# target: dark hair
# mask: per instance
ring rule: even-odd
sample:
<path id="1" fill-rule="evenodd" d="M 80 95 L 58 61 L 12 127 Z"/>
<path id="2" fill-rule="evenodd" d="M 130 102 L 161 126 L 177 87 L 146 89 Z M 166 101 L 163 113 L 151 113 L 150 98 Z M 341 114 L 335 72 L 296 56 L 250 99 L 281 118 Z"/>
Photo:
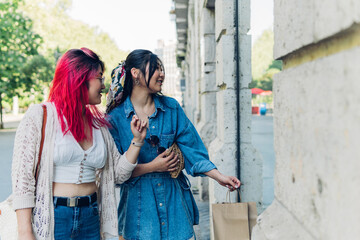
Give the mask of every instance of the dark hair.
<path id="1" fill-rule="evenodd" d="M 89 49 L 85 48 L 79 49 L 69 49 L 59 60 L 56 67 L 53 81 L 50 89 L 49 100 L 55 104 L 61 125 L 62 131 L 65 135 L 69 130 L 78 142 L 86 138 L 84 129 L 85 127 L 85 122 L 82 116 L 84 112 L 89 127 L 93 126 L 98 128 L 108 124 L 102 113 L 98 110 L 96 106 L 87 106 L 88 100 L 88 96 L 89 80 L 95 77 L 99 67 L 99 65 L 104 72 L 105 65 L 100 59 L 98 55 Z M 65 116 L 67 124 L 63 121 Z"/>
<path id="2" fill-rule="evenodd" d="M 121 101 L 122 104 L 129 95 L 130 97 L 133 87 L 133 82 L 132 78 L 131 69 L 134 68 L 139 69 L 145 78 L 146 82 L 146 67 L 149 62 L 148 79 L 146 83 L 149 89 L 150 80 L 157 68 L 160 66 L 164 72 L 163 64 L 157 55 L 148 50 L 140 49 L 136 49 L 131 52 L 127 57 L 125 61 L 125 67 L 126 75 L 124 85 L 123 95 Z"/>

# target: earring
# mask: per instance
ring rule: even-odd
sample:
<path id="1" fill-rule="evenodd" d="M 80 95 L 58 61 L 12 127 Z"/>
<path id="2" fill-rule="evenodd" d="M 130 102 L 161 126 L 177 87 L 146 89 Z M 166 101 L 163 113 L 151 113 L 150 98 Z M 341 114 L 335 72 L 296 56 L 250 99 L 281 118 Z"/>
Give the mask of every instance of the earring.
<path id="1" fill-rule="evenodd" d="M 140 84 L 140 82 L 138 78 L 135 79 L 135 84 L 138 85 Z"/>

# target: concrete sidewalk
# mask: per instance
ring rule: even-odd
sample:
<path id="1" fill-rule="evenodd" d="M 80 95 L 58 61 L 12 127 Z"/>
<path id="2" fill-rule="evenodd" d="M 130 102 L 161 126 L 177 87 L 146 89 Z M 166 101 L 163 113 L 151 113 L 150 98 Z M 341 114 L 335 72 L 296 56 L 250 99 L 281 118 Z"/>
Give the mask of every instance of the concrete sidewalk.
<path id="1" fill-rule="evenodd" d="M 209 240 L 210 238 L 210 225 L 209 206 L 209 202 L 207 201 L 201 201 L 199 200 L 199 196 L 198 194 L 194 194 L 194 197 L 198 207 L 199 211 L 200 218 L 199 219 L 199 225 L 195 225 L 194 228 L 196 236 L 196 240 Z"/>

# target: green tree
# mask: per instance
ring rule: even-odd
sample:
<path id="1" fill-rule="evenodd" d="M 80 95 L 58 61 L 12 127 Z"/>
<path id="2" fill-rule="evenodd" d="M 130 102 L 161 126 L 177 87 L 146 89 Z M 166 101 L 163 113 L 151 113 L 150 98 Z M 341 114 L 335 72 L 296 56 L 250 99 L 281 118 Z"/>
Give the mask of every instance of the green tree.
<path id="1" fill-rule="evenodd" d="M 273 81 L 273 77 L 274 75 L 282 70 L 282 61 L 278 60 L 273 60 L 273 61 L 263 73 L 263 74 L 256 79 L 253 78 L 253 81 L 249 84 L 249 88 L 260 88 L 264 90 L 272 90 Z"/>
<path id="2" fill-rule="evenodd" d="M 110 80 L 110 72 L 121 60 L 125 59 L 128 53 L 119 49 L 119 48 L 107 33 L 102 32 L 98 27 L 91 27 L 80 21 L 72 19 L 67 13 L 71 7 L 73 1 L 69 0 L 59 0 L 55 1 L 51 0 L 25 0 L 25 4 L 22 8 L 26 15 L 32 19 L 34 23 L 34 28 L 42 37 L 44 41 L 39 51 L 44 54 L 50 49 L 54 49 L 58 48 L 62 53 L 69 49 L 85 47 L 89 48 L 99 54 L 106 65 L 106 83 L 109 84 Z"/>
<path id="3" fill-rule="evenodd" d="M 253 79 L 257 79 L 261 77 L 272 62 L 274 60 L 273 56 L 274 36 L 272 30 L 268 29 L 270 30 L 265 30 L 261 35 L 255 42 L 252 48 L 252 75 Z"/>
<path id="4" fill-rule="evenodd" d="M 264 90 L 272 90 L 273 80 L 273 75 L 282 70 L 282 61 L 276 60 L 273 59 L 273 54 L 274 38 L 272 30 L 265 30 L 262 34 L 259 39 L 257 39 L 252 49 L 252 81 L 249 85 L 250 89 L 255 87 L 260 88 Z"/>
<path id="5" fill-rule="evenodd" d="M 2 109 L 2 101 L 3 95 L 9 98 L 17 94 L 17 91 L 22 88 L 29 88 L 32 83 L 31 81 L 22 82 L 22 68 L 26 63 L 28 58 L 38 54 L 37 50 L 41 43 L 41 37 L 32 31 L 32 21 L 17 10 L 21 1 L 21 0 L 4 1 L 0 3 L 0 30 L 1 28 L 0 37 L 0 93 L 0 128 L 3 128 Z"/>

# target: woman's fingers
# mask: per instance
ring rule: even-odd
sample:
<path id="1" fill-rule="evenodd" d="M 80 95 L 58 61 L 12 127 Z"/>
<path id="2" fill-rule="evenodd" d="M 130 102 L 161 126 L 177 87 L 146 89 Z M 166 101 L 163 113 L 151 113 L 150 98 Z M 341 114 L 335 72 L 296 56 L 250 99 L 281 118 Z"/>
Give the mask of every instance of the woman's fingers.
<path id="1" fill-rule="evenodd" d="M 169 168 L 168 171 L 171 172 L 177 170 L 177 167 L 173 167 L 175 168 Z"/>
<path id="2" fill-rule="evenodd" d="M 157 158 L 165 158 L 167 151 L 167 150 L 163 152 L 164 153 L 159 154 Z"/>
<path id="3" fill-rule="evenodd" d="M 169 161 L 169 165 L 170 164 L 177 162 L 178 158 L 178 155 L 175 155 L 175 153 L 172 153 L 172 155 L 173 157 L 169 159 L 168 163 Z"/>
<path id="4" fill-rule="evenodd" d="M 230 176 L 229 179 L 230 177 L 230 181 L 229 181 L 231 189 L 234 190 L 238 188 L 239 188 L 241 183 L 240 182 L 236 177 Z"/>
<path id="5" fill-rule="evenodd" d="M 136 124 L 137 122 L 137 129 L 140 133 L 141 121 L 141 120 L 137 120 Z"/>
<path id="6" fill-rule="evenodd" d="M 140 127 L 140 132 L 142 132 L 145 128 L 146 130 L 147 123 L 144 119 L 143 121 L 142 119 Z"/>
<path id="7" fill-rule="evenodd" d="M 177 169 L 177 165 L 178 161 L 174 162 L 176 163 L 171 164 L 168 166 L 169 170 L 170 172 L 171 170 L 169 169 L 173 169 L 173 168 Z"/>
<path id="8" fill-rule="evenodd" d="M 169 167 L 173 166 L 177 166 L 175 165 L 179 162 L 178 155 L 175 155 L 173 159 L 171 159 L 168 161 L 168 165 Z"/>
<path id="9" fill-rule="evenodd" d="M 235 184 L 235 188 L 236 188 L 240 187 L 241 183 L 240 180 L 235 177 L 231 177 L 232 179 L 231 178 L 232 182 L 236 183 Z"/>
<path id="10" fill-rule="evenodd" d="M 176 153 L 172 152 L 168 155 L 170 156 L 168 156 L 164 159 L 168 162 L 169 160 L 174 158 L 175 154 Z M 168 151 L 167 149 L 165 152 L 164 150 L 164 153 Z"/>
<path id="11" fill-rule="evenodd" d="M 136 129 L 137 127 L 137 123 L 139 119 L 137 116 L 138 115 L 133 115 L 131 123 L 131 125 L 135 127 Z"/>

